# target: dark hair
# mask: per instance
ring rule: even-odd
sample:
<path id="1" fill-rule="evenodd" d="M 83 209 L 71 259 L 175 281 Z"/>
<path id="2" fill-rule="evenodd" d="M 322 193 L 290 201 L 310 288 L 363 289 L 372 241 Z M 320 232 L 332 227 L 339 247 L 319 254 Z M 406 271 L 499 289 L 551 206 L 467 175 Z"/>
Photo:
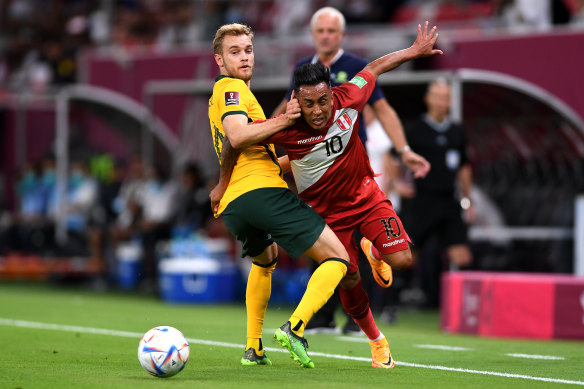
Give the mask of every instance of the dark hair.
<path id="1" fill-rule="evenodd" d="M 294 74 L 294 90 L 297 95 L 301 86 L 312 86 L 320 84 L 321 82 L 325 82 L 330 89 L 330 69 L 319 63 L 312 64 L 308 63 L 302 65 L 295 69 Z"/>

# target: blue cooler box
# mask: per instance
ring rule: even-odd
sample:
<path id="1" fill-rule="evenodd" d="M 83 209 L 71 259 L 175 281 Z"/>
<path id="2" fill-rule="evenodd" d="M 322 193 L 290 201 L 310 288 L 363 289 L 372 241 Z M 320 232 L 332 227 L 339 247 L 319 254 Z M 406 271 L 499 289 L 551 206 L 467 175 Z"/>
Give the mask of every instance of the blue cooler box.
<path id="1" fill-rule="evenodd" d="M 196 257 L 192 258 L 175 258 L 162 260 L 159 264 L 159 283 L 161 296 L 164 301 L 175 303 L 207 303 L 230 302 L 235 300 L 240 283 L 238 270 L 234 263 L 228 261 L 204 257 Z"/>
<path id="2" fill-rule="evenodd" d="M 119 246 L 116 252 L 116 262 L 115 277 L 118 285 L 125 290 L 131 290 L 137 288 L 138 285 L 142 278 L 143 264 L 141 246 L 134 244 L 124 244 Z"/>

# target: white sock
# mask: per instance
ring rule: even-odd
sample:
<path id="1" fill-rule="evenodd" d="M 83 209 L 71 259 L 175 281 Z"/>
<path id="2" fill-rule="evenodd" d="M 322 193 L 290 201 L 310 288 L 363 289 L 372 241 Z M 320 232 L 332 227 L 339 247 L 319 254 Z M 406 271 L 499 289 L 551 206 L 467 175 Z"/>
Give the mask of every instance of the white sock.
<path id="1" fill-rule="evenodd" d="M 370 338 L 370 342 L 375 342 L 380 340 L 384 338 L 386 336 L 382 335 L 384 334 L 380 332 L 380 334 L 377 338 L 372 340 Z"/>

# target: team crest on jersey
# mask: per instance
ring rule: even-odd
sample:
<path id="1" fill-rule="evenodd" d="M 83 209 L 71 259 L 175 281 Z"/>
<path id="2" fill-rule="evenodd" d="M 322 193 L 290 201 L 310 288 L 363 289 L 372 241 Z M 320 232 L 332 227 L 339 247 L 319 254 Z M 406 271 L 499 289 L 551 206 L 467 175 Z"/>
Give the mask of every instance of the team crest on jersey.
<path id="1" fill-rule="evenodd" d="M 347 113 L 345 113 L 339 117 L 336 121 L 336 123 L 339 127 L 341 130 L 345 131 L 350 129 L 352 124 L 352 121 L 350 117 Z"/>
<path id="2" fill-rule="evenodd" d="M 235 91 L 227 91 L 229 92 L 225 92 L 225 106 L 235 105 L 239 105 L 239 92 Z"/>

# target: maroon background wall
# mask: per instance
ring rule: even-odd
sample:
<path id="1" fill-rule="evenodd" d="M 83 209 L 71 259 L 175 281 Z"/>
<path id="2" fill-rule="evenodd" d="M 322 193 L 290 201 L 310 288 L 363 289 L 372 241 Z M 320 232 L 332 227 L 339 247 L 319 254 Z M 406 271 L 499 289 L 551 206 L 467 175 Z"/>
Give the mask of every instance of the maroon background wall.
<path id="1" fill-rule="evenodd" d="M 434 65 L 441 69 L 472 68 L 495 71 L 515 76 L 535 84 L 557 96 L 584 118 L 584 32 L 577 33 L 558 33 L 511 37 L 462 39 L 461 37 L 443 45 L 445 55 L 436 57 Z"/>
<path id="2" fill-rule="evenodd" d="M 13 184 L 18 172 L 17 159 L 16 132 L 18 127 L 17 122 L 17 112 L 11 107 L 6 107 L 0 122 L 0 169 L 2 176 L 5 181 L 4 193 L 1 194 L 1 198 L 7 207 L 12 207 L 14 199 L 14 188 Z M 49 108 L 30 107 L 26 114 L 25 120 L 26 130 L 26 148 L 24 158 L 27 161 L 39 161 L 51 148 L 55 134 L 55 116 L 53 111 Z"/>
<path id="3" fill-rule="evenodd" d="M 193 52 L 128 55 L 122 58 L 105 57 L 91 52 L 87 53 L 82 59 L 85 75 L 81 81 L 91 85 L 103 87 L 124 94 L 142 104 L 144 85 L 150 80 L 193 80 L 197 78 L 209 79 L 210 85 L 219 72 L 210 52 L 191 51 Z M 168 125 L 170 129 L 178 133 L 184 114 L 184 110 L 188 101 L 182 96 L 167 96 L 155 98 L 154 105 L 155 114 Z"/>

